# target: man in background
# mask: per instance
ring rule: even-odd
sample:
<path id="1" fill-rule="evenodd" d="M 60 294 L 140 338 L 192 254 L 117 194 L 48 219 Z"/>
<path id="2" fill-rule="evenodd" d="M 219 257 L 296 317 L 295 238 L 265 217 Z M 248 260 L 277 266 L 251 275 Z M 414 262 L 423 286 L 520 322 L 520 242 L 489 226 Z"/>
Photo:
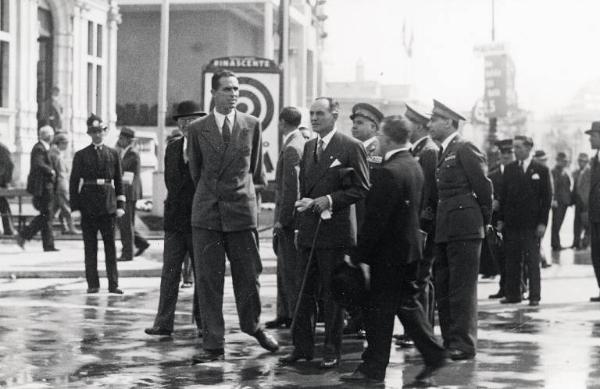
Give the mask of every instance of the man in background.
<path id="1" fill-rule="evenodd" d="M 70 167 L 65 159 L 64 153 L 68 146 L 69 141 L 65 133 L 58 133 L 53 137 L 52 146 L 50 150 L 50 156 L 55 170 L 57 174 L 54 202 L 54 207 L 52 212 L 53 218 L 58 212 L 63 234 L 77 234 L 82 233 L 74 227 L 73 220 L 69 203 L 69 185 Z"/>
<path id="2" fill-rule="evenodd" d="M 572 197 L 575 207 L 573 230 L 574 237 L 572 247 L 577 250 L 586 249 L 590 243 L 589 236 L 589 222 L 587 214 L 590 186 L 591 171 L 589 157 L 587 153 L 580 153 L 578 157 L 578 167 L 573 173 L 573 184 Z"/>
<path id="3" fill-rule="evenodd" d="M 600 288 L 600 163 L 599 159 L 600 141 L 600 121 L 596 121 L 591 124 L 591 128 L 585 132 L 589 137 L 591 148 L 596 151 L 595 155 L 592 159 L 591 163 L 590 182 L 590 187 L 588 201 L 589 206 L 588 211 L 588 217 L 590 229 L 591 245 L 591 259 L 598 287 Z M 597 295 L 590 298 L 590 302 L 600 302 L 600 295 Z"/>
<path id="4" fill-rule="evenodd" d="M 12 178 L 14 167 L 9 149 L 0 142 L 0 188 L 6 189 L 12 180 Z M 12 221 L 12 216 L 9 203 L 5 197 L 0 197 L 0 215 L 2 219 L 3 229 L 3 234 L 6 236 L 12 236 L 14 233 L 14 227 Z"/>
<path id="5" fill-rule="evenodd" d="M 569 163 L 566 154 L 563 152 L 558 152 L 556 158 L 556 164 L 551 172 L 553 180 L 554 190 L 553 190 L 552 213 L 551 242 L 551 246 L 554 251 L 558 251 L 563 249 L 560 240 L 560 230 L 563 223 L 567 208 L 572 205 L 571 188 L 571 181 L 568 172 L 565 170 Z"/>

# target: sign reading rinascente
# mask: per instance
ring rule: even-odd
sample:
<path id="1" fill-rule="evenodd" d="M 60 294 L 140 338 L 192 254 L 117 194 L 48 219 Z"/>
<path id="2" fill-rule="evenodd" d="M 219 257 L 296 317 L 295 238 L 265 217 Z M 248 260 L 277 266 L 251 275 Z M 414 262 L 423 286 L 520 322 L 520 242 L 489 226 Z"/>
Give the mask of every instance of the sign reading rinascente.
<path id="1" fill-rule="evenodd" d="M 263 70 L 279 70 L 276 64 L 272 60 L 256 57 L 239 56 L 235 57 L 231 57 L 217 58 L 212 60 L 208 66 L 210 68 L 224 68 L 247 69 L 251 69 L 255 71 L 262 69 Z"/>

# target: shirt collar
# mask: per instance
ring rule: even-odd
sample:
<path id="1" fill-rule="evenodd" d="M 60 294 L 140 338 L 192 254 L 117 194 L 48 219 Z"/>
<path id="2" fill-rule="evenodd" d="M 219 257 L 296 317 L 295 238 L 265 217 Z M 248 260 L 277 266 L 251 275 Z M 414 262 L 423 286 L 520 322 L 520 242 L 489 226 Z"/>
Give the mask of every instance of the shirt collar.
<path id="1" fill-rule="evenodd" d="M 424 136 L 419 139 L 412 144 L 412 147 L 413 149 L 417 147 L 420 143 L 425 141 L 429 136 L 427 135 L 425 136 Z"/>
<path id="2" fill-rule="evenodd" d="M 523 161 L 523 171 L 526 172 L 531 163 L 533 158 L 531 154 L 530 154 L 528 158 Z"/>
<path id="3" fill-rule="evenodd" d="M 50 148 L 50 144 L 46 142 L 45 141 L 40 139 L 40 143 L 42 143 L 42 144 L 46 150 L 47 152 Z"/>
<path id="4" fill-rule="evenodd" d="M 393 155 L 402 151 L 409 151 L 410 147 L 408 146 L 404 146 L 406 147 L 403 147 L 395 149 L 389 151 L 385 154 L 384 161 L 388 161 Z"/>
<path id="5" fill-rule="evenodd" d="M 97 143 L 92 143 L 92 146 L 94 146 L 94 148 L 99 147 L 103 147 L 104 145 L 103 143 L 95 144 Z"/>
<path id="6" fill-rule="evenodd" d="M 236 111 L 234 108 L 229 114 L 225 115 L 218 113 L 216 109 L 212 109 L 215 116 L 215 118 L 219 131 L 222 131 L 222 129 L 226 116 L 229 120 L 230 126 L 230 131 L 234 130 L 233 129 L 233 124 L 235 120 L 235 117 Z"/>
<path id="7" fill-rule="evenodd" d="M 442 143 L 441 146 L 444 151 L 446 150 L 448 146 L 455 137 L 458 136 L 458 130 L 448 136 Z"/>
<path id="8" fill-rule="evenodd" d="M 284 135 L 283 139 L 283 143 L 281 144 L 285 144 L 289 138 L 293 137 L 291 136 L 297 133 L 300 133 L 299 129 L 295 129 L 286 135 Z"/>
<path id="9" fill-rule="evenodd" d="M 336 132 L 337 131 L 335 127 L 334 126 L 333 130 L 328 133 L 325 137 L 321 138 L 320 134 L 319 136 L 318 134 L 318 139 L 323 141 L 323 151 L 327 147 L 333 136 Z"/>

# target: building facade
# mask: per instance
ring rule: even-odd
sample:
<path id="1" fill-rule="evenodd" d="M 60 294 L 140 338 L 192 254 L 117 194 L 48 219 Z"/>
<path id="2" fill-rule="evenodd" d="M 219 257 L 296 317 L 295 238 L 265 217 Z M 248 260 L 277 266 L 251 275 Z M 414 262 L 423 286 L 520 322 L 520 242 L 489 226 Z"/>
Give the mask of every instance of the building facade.
<path id="1" fill-rule="evenodd" d="M 16 166 L 13 180 L 15 185 L 22 186 L 29 170 L 29 156 L 31 148 L 37 140 L 37 130 L 42 124 L 50 122 L 59 130 L 66 132 L 71 140 L 72 151 L 78 149 L 89 141 L 86 132 L 85 121 L 90 113 L 97 113 L 114 128 L 116 120 L 116 39 L 120 16 L 116 0 L 0 0 L 0 141 L 10 149 Z M 50 120 L 47 113 L 51 105 L 57 113 Z"/>

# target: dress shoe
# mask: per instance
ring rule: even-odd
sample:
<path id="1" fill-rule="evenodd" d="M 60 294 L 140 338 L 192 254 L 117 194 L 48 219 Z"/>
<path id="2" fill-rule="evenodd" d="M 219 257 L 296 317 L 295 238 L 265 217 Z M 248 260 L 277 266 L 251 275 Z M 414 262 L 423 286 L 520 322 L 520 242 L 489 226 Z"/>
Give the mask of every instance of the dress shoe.
<path id="1" fill-rule="evenodd" d="M 265 322 L 265 327 L 270 329 L 285 328 L 290 328 L 292 320 L 293 319 L 281 318 L 276 318 L 273 320 Z"/>
<path id="2" fill-rule="evenodd" d="M 125 293 L 120 289 L 118 288 L 111 288 L 113 289 L 109 289 L 109 293 L 113 294 L 117 294 L 121 295 Z"/>
<path id="3" fill-rule="evenodd" d="M 25 248 L 26 239 L 22 237 L 21 234 L 17 234 L 16 237 L 16 242 L 19 247 L 24 250 Z"/>
<path id="4" fill-rule="evenodd" d="M 600 296 L 595 296 L 597 297 L 592 297 L 588 300 L 591 302 L 600 302 Z"/>
<path id="5" fill-rule="evenodd" d="M 99 292 L 99 288 L 95 287 L 91 288 L 88 288 L 87 291 L 88 294 L 94 294 Z"/>
<path id="6" fill-rule="evenodd" d="M 550 263 L 545 261 L 541 263 L 541 267 L 544 268 L 549 268 L 553 265 Z"/>
<path id="7" fill-rule="evenodd" d="M 319 366 L 322 369 L 331 369 L 337 367 L 339 364 L 339 358 L 334 356 L 325 356 L 321 362 Z"/>
<path id="8" fill-rule="evenodd" d="M 183 283 L 182 283 L 181 287 L 182 289 L 189 288 L 190 288 L 194 285 L 190 282 L 185 282 Z"/>
<path id="9" fill-rule="evenodd" d="M 514 299 L 504 298 L 500 300 L 501 305 L 502 304 L 512 304 L 521 303 L 522 300 L 518 299 Z"/>
<path id="10" fill-rule="evenodd" d="M 454 349 L 456 350 L 450 350 L 448 354 L 449 354 L 450 358 L 455 361 L 465 360 L 469 360 L 474 358 L 476 354 L 458 350 Z"/>
<path id="11" fill-rule="evenodd" d="M 262 347 L 267 350 L 271 352 L 275 352 L 278 351 L 279 347 L 278 342 L 269 334 L 260 329 L 253 335 L 257 340 Z"/>
<path id="12" fill-rule="evenodd" d="M 367 375 L 363 372 L 357 369 L 353 373 L 347 374 L 340 376 L 340 380 L 351 383 L 371 383 L 371 384 L 384 382 L 384 380 L 371 377 Z"/>
<path id="13" fill-rule="evenodd" d="M 499 292 L 495 293 L 497 294 L 492 294 L 487 297 L 490 299 L 497 299 L 502 298 L 504 297 L 504 293 L 503 293 L 499 291 Z"/>
<path id="14" fill-rule="evenodd" d="M 156 327 L 145 328 L 144 332 L 149 335 L 166 336 L 170 336 L 172 332 L 168 330 L 163 329 Z"/>
<path id="15" fill-rule="evenodd" d="M 411 348 L 415 347 L 414 341 L 405 334 L 403 335 L 398 337 L 395 342 L 395 345 L 399 346 L 403 348 Z"/>
<path id="16" fill-rule="evenodd" d="M 224 349 L 207 349 L 197 354 L 192 357 L 192 364 L 198 364 L 216 361 L 220 361 L 224 360 Z"/>
<path id="17" fill-rule="evenodd" d="M 295 350 L 293 352 L 278 359 L 281 366 L 296 364 L 295 363 L 301 360 L 311 361 L 314 358 L 311 356 L 306 356 Z"/>
<path id="18" fill-rule="evenodd" d="M 150 244 L 146 242 L 139 247 L 137 249 L 134 255 L 135 257 L 139 256 L 143 254 L 148 247 L 149 249 Z"/>
<path id="19" fill-rule="evenodd" d="M 49 248 L 42 250 L 45 252 L 56 252 L 60 251 L 59 249 L 52 247 L 54 248 Z"/>
<path id="20" fill-rule="evenodd" d="M 539 306 L 539 300 L 531 300 L 528 305 L 531 306 Z"/>
<path id="21" fill-rule="evenodd" d="M 439 361 L 433 364 L 426 365 L 421 371 L 415 378 L 416 381 L 425 381 L 431 379 L 434 373 L 445 366 L 447 362 L 445 358 L 444 358 Z"/>
<path id="22" fill-rule="evenodd" d="M 121 256 L 116 260 L 119 262 L 132 261 L 133 259 L 134 258 L 129 258 Z"/>

